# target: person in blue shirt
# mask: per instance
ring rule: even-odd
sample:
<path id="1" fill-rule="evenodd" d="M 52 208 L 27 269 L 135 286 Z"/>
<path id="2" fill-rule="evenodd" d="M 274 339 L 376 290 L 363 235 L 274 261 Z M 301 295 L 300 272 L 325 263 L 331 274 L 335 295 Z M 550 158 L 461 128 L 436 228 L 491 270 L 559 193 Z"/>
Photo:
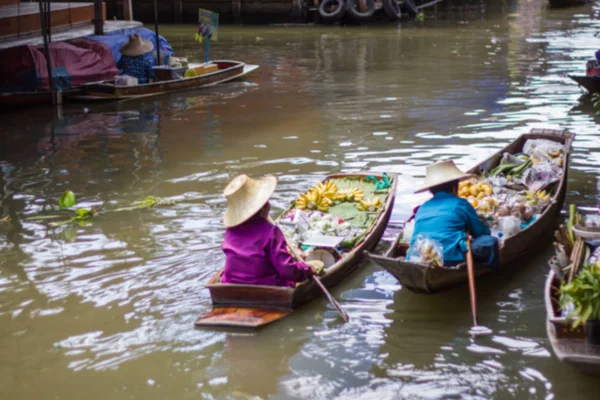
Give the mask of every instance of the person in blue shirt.
<path id="1" fill-rule="evenodd" d="M 138 84 L 145 84 L 150 82 L 154 77 L 153 67 L 154 65 L 154 59 L 152 52 L 154 45 L 149 41 L 142 38 L 137 34 L 132 34 L 128 42 L 120 50 L 122 55 L 117 65 L 120 75 L 128 75 L 138 79 Z"/>
<path id="2" fill-rule="evenodd" d="M 467 232 L 476 239 L 472 242 L 473 259 L 477 264 L 494 268 L 498 266 L 499 250 L 497 238 L 490 236 L 490 229 L 478 216 L 475 210 L 468 201 L 457 196 L 458 190 L 458 182 L 473 175 L 462 173 L 452 161 L 441 161 L 427 167 L 425 183 L 415 194 L 429 190 L 434 197 L 418 208 L 415 217 L 415 225 L 410 244 L 411 248 L 419 235 L 435 240 L 443 247 L 444 266 L 454 266 L 465 261 L 467 248 L 466 240 Z"/>

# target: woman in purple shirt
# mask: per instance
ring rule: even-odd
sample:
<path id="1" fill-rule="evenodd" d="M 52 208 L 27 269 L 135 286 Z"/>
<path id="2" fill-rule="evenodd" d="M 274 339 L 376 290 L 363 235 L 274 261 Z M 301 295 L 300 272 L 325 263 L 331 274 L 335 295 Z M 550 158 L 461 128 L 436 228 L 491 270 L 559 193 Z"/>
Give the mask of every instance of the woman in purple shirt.
<path id="1" fill-rule="evenodd" d="M 244 175 L 240 175 L 227 185 L 224 191 L 228 205 L 223 222 L 227 228 L 222 248 L 226 256 L 225 266 L 221 281 L 226 283 L 283 286 L 294 287 L 297 282 L 305 281 L 313 274 L 319 274 L 323 269 L 323 263 L 319 261 L 311 261 L 307 263 L 294 260 L 288 251 L 286 240 L 280 228 L 270 222 L 269 216 L 270 206 L 268 201 L 275 189 L 278 180 L 273 176 L 269 176 L 256 180 Z"/>

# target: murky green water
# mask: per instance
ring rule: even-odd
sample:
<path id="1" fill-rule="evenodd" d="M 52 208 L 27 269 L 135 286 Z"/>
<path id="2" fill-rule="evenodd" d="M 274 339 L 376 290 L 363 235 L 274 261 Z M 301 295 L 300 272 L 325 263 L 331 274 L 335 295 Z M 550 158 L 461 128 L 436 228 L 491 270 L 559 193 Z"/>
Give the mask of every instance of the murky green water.
<path id="1" fill-rule="evenodd" d="M 352 318 L 344 325 L 324 299 L 314 301 L 291 316 L 257 333 L 195 330 L 192 321 L 211 305 L 203 283 L 223 265 L 221 219 L 226 207 L 221 189 L 238 173 L 278 175 L 280 182 L 272 203 L 280 209 L 325 173 L 370 170 L 397 172 L 402 177 L 393 218 L 400 221 L 423 198 L 411 195 L 432 160 L 452 158 L 466 168 L 533 127 L 567 128 L 577 133 L 567 201 L 590 206 L 597 204 L 600 163 L 600 130 L 589 101 L 565 74 L 583 72 L 586 61 L 600 45 L 600 4 L 550 12 L 543 1 L 499 2 L 489 1 L 449 3 L 423 24 L 404 23 L 401 27 L 310 28 L 224 27 L 220 41 L 212 47 L 214 58 L 234 58 L 262 66 L 244 81 L 223 85 L 205 92 L 187 92 L 119 104 L 67 105 L 59 119 L 50 111 L 3 113 L 0 128 L 0 216 L 10 215 L 14 222 L 0 224 L 0 389 L 1 399 L 74 399 L 295 398 L 428 399 L 439 398 L 598 399 L 600 384 L 555 360 L 545 333 L 542 291 L 549 249 L 513 275 L 481 280 L 478 287 L 480 320 L 495 332 L 474 340 L 467 334 L 472 320 L 465 286 L 436 296 L 419 296 L 402 289 L 393 278 L 369 263 L 332 291 Z M 76 193 L 83 206 L 119 207 L 152 194 L 178 201 L 175 207 L 105 215 L 89 226 L 58 228 L 24 219 L 50 207 L 67 187 Z M 194 26 L 171 26 L 161 28 L 179 53 L 201 60 L 203 53 L 192 40 Z"/>

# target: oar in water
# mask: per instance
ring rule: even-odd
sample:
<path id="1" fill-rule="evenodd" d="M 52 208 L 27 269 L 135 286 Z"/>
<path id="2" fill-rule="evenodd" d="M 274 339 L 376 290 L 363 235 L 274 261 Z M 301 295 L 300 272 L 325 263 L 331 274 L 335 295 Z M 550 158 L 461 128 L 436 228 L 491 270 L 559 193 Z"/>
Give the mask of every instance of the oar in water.
<path id="1" fill-rule="evenodd" d="M 350 318 L 348 314 L 342 309 L 340 305 L 333 297 L 324 285 L 317 276 L 313 275 L 312 274 L 312 278 L 317 285 L 323 292 L 333 306 L 334 306 L 345 322 L 349 322 Z M 289 243 L 286 236 L 286 242 L 293 256 L 299 261 L 303 261 L 303 258 L 299 255 L 294 246 Z M 269 222 L 275 225 L 275 223 L 270 216 L 268 218 Z"/>
<path id="2" fill-rule="evenodd" d="M 475 279 L 473 258 L 472 253 L 470 236 L 467 233 L 467 266 L 469 289 L 471 306 L 473 321 L 473 326 L 469 332 L 474 335 L 479 335 L 492 333 L 490 329 L 478 325 L 477 316 L 477 304 L 475 284 Z"/>

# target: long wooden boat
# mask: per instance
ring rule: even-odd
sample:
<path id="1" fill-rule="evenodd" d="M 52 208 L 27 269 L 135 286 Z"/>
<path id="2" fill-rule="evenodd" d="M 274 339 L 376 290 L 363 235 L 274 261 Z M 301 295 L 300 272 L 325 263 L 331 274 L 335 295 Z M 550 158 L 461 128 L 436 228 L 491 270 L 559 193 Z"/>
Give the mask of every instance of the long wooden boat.
<path id="1" fill-rule="evenodd" d="M 120 100 L 147 97 L 175 91 L 189 90 L 207 87 L 226 82 L 239 78 L 257 69 L 258 65 L 249 65 L 238 61 L 220 60 L 210 62 L 219 66 L 217 71 L 194 77 L 155 82 L 133 86 L 117 86 L 113 83 L 96 83 L 83 86 L 83 93 L 75 97 L 80 100 Z"/>
<path id="2" fill-rule="evenodd" d="M 585 338 L 585 330 L 581 327 L 574 329 L 566 318 L 561 316 L 560 311 L 560 305 L 557 293 L 562 281 L 551 270 L 545 282 L 544 292 L 546 313 L 547 314 L 546 323 L 547 332 L 550 343 L 555 354 L 560 361 L 568 363 L 579 369 L 582 373 L 592 375 L 600 375 L 600 346 L 587 344 Z"/>
<path id="3" fill-rule="evenodd" d="M 557 216 L 562 208 L 566 192 L 570 149 L 575 135 L 567 131 L 533 129 L 530 133 L 521 135 L 512 143 L 486 160 L 472 168 L 467 172 L 478 174 L 490 170 L 497 165 L 505 152 L 513 154 L 520 152 L 527 139 L 548 139 L 565 145 L 565 152 L 562 179 L 554 185 L 552 202 L 538 218 L 535 222 L 517 234 L 506 239 L 500 250 L 500 269 L 505 269 L 531 255 L 547 244 L 543 237 L 552 237 Z M 367 253 L 367 257 L 374 261 L 391 274 L 405 287 L 413 292 L 430 294 L 442 291 L 467 282 L 468 278 L 466 265 L 462 264 L 454 268 L 434 267 L 426 264 L 407 261 L 405 256 L 408 245 L 399 242 L 402 231 L 384 256 Z M 489 268 L 475 265 L 475 276 L 483 276 L 493 271 Z"/>
<path id="4" fill-rule="evenodd" d="M 21 108 L 24 107 L 44 104 L 49 105 L 53 104 L 52 92 L 48 91 L 36 91 L 32 92 L 22 92 L 0 93 L 0 110 L 5 109 Z M 62 95 L 63 99 L 81 93 L 81 89 L 77 88 L 63 91 Z"/>
<path id="5" fill-rule="evenodd" d="M 199 317 L 195 324 L 197 326 L 212 326 L 246 328 L 257 328 L 287 316 L 295 309 L 315 298 L 323 294 L 315 282 L 311 280 L 304 282 L 295 288 L 260 285 L 232 284 L 224 284 L 220 282 L 223 270 L 221 270 L 210 279 L 206 285 L 210 292 L 213 305 L 213 309 Z M 392 182 L 384 203 L 384 207 L 364 238 L 349 251 L 344 253 L 341 259 L 327 269 L 325 274 L 318 279 L 327 287 L 332 287 L 340 282 L 354 271 L 358 266 L 364 251 L 372 249 L 379 241 L 385 230 L 393 208 L 397 184 L 397 176 L 390 176 Z M 355 174 L 337 174 L 328 176 L 324 181 L 329 179 L 374 176 L 378 178 L 383 176 L 378 173 L 357 173 Z"/>
<path id="6" fill-rule="evenodd" d="M 580 6 L 592 2 L 589 0 L 549 0 L 549 3 L 550 7 L 555 8 L 562 8 L 576 6 Z"/>
<path id="7" fill-rule="evenodd" d="M 586 75 L 569 75 L 569 77 L 579 84 L 579 85 L 587 90 L 591 94 L 600 93 L 600 63 L 596 60 L 591 60 L 586 63 Z"/>

